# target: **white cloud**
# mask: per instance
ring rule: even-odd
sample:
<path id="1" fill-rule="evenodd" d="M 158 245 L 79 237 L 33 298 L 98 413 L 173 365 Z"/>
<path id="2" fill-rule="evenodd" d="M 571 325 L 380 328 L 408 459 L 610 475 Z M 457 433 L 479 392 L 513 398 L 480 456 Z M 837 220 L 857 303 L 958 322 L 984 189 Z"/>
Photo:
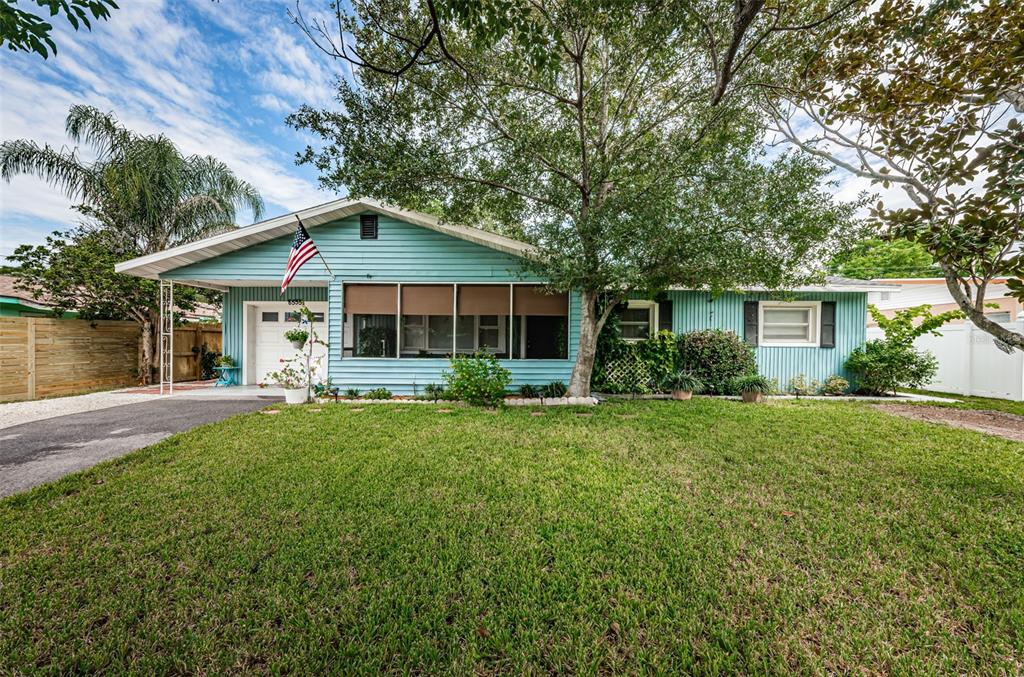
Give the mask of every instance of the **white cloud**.
<path id="1" fill-rule="evenodd" d="M 294 111 L 302 102 L 325 105 L 331 93 L 329 68 L 313 60 L 305 45 L 278 28 L 265 29 L 266 15 L 253 22 L 236 22 L 229 8 L 200 0 L 195 3 L 204 17 L 219 16 L 218 25 L 242 34 L 239 44 L 257 46 L 257 58 L 245 67 L 255 69 L 245 78 L 235 45 L 214 44 L 204 32 L 182 21 L 183 5 L 147 0 L 122 4 L 108 22 L 96 22 L 93 32 L 74 33 L 60 26 L 57 30 L 58 55 L 44 62 L 35 55 L 14 54 L 0 63 L 4 91 L 0 107 L 0 139 L 27 138 L 61 147 L 69 143 L 64 133 L 64 119 L 71 104 L 86 103 L 116 114 L 126 126 L 142 133 L 166 133 L 185 153 L 210 154 L 223 161 L 262 193 L 271 214 L 319 203 L 331 198 L 293 165 L 294 139 L 282 146 L 277 138 L 254 137 L 253 128 L 277 126 L 277 115 Z M 0 222 L 3 226 L 4 253 L 9 252 L 8 240 L 39 241 L 55 226 L 65 226 L 78 219 L 68 200 L 41 180 L 21 176 L 9 184 L 0 183 Z M 239 84 L 254 91 L 244 97 L 275 113 L 270 119 L 255 117 L 238 106 Z"/>

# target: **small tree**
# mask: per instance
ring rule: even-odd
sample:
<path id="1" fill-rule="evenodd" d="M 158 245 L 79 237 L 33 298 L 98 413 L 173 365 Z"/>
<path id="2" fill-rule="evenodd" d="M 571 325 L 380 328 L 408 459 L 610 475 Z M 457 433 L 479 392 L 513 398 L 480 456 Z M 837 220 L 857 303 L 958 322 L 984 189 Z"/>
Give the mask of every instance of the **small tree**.
<path id="1" fill-rule="evenodd" d="M 896 209 L 880 201 L 873 212 L 877 223 L 891 235 L 922 244 L 935 259 L 951 295 L 972 322 L 1007 345 L 1024 349 L 1024 336 L 989 319 L 983 312 L 992 279 L 1008 276 L 1013 293 L 1024 299 L 1024 255 L 1018 246 L 1024 234 L 1024 60 L 1021 38 L 1024 24 L 1024 3 L 1011 1 L 953 2 L 906 0 L 886 0 L 862 12 L 855 21 L 825 28 L 830 47 L 808 52 L 800 78 L 785 90 L 784 106 L 776 99 L 765 99 L 766 108 L 775 116 L 778 132 L 791 143 L 843 169 L 885 187 L 900 187 L 913 205 Z"/>
<path id="2" fill-rule="evenodd" d="M 941 269 L 936 265 L 932 256 L 923 245 L 903 239 L 885 240 L 878 238 L 870 238 L 859 242 L 849 249 L 839 253 L 828 264 L 829 272 L 841 276 L 858 279 L 942 277 Z"/>
<path id="3" fill-rule="evenodd" d="M 263 202 L 254 187 L 236 177 L 228 167 L 211 156 L 184 156 L 166 136 L 144 136 L 123 127 L 114 115 L 86 106 L 73 105 L 66 119 L 66 132 L 74 142 L 89 146 L 96 159 L 86 162 L 79 157 L 78 148 L 60 150 L 25 139 L 0 143 L 0 177 L 9 182 L 16 175 L 28 174 L 43 178 L 77 202 L 75 209 L 85 216 L 79 229 L 55 235 L 45 248 L 22 247 L 14 260 L 22 262 L 21 285 L 38 294 L 58 296 L 64 309 L 84 310 L 90 314 L 136 320 L 142 325 L 143 347 L 140 369 L 144 383 L 151 379 L 156 347 L 152 332 L 159 318 L 159 299 L 152 282 L 113 273 L 114 263 L 148 254 L 234 228 L 237 208 L 247 207 L 256 219 L 262 214 Z M 55 264 L 68 275 L 46 273 L 45 267 Z M 187 302 L 188 293 L 175 296 Z"/>
<path id="4" fill-rule="evenodd" d="M 916 350 L 913 345 L 915 339 L 926 334 L 940 335 L 937 329 L 951 320 L 964 318 L 964 312 L 956 310 L 932 315 L 930 305 L 925 304 L 896 312 L 892 318 L 888 318 L 873 305 L 869 305 L 869 312 L 884 333 L 886 339 L 874 339 L 853 351 L 847 361 L 845 366 L 856 378 L 859 389 L 869 394 L 896 394 L 898 387 L 920 387 L 926 385 L 934 376 L 938 368 L 938 362 L 930 352 Z"/>

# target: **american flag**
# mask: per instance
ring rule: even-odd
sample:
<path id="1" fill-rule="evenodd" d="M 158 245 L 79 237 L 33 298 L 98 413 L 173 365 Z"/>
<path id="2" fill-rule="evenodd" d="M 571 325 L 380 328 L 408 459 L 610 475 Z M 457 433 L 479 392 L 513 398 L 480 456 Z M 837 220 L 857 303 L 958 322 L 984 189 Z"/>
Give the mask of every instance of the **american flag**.
<path id="1" fill-rule="evenodd" d="M 319 253 L 313 241 L 304 227 L 299 221 L 293 240 L 280 292 L 283 294 L 295 275 L 304 263 Z"/>

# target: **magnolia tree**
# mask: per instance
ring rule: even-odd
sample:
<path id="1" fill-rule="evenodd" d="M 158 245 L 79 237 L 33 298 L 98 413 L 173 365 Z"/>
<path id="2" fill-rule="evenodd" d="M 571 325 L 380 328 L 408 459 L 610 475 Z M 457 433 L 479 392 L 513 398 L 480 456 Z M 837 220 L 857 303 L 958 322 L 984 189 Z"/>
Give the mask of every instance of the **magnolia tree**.
<path id="1" fill-rule="evenodd" d="M 900 187 L 909 199 L 908 207 L 878 202 L 872 216 L 891 236 L 920 243 L 935 259 L 952 297 L 971 321 L 1006 345 L 1024 349 L 1024 335 L 1001 326 L 983 315 L 990 284 L 996 278 L 1009 277 L 1012 293 L 1024 299 L 1024 255 L 1019 248 L 1024 218 L 1024 3 L 989 0 L 974 3 L 908 0 L 885 0 L 879 5 L 861 3 L 861 13 L 853 20 L 824 30 L 831 43 L 827 49 L 806 52 L 799 77 L 763 102 L 776 121 L 777 131 L 792 144 L 845 170 L 885 187 Z"/>
<path id="2" fill-rule="evenodd" d="M 837 205 L 818 187 L 824 170 L 803 154 L 766 158 L 760 148 L 764 125 L 751 94 L 784 67 L 789 43 L 816 39 L 813 27 L 834 17 L 820 2 L 788 3 L 785 10 L 765 9 L 764 1 L 698 0 L 687 2 L 531 2 L 499 3 L 430 0 L 413 4 L 374 0 L 356 3 L 354 15 L 339 10 L 334 24 L 294 18 L 325 52 L 352 65 L 355 79 L 339 83 L 339 110 L 300 109 L 289 122 L 322 137 L 323 146 L 300 157 L 321 170 L 322 184 L 436 213 L 445 219 L 480 224 L 534 244 L 537 253 L 527 264 L 560 291 L 578 290 L 582 297 L 579 349 L 568 394 L 588 395 L 598 335 L 616 301 L 632 292 L 652 293 L 673 284 L 721 291 L 748 284 L 776 288 L 804 280 L 815 261 L 825 260 L 845 235 L 852 235 L 850 207 Z"/>

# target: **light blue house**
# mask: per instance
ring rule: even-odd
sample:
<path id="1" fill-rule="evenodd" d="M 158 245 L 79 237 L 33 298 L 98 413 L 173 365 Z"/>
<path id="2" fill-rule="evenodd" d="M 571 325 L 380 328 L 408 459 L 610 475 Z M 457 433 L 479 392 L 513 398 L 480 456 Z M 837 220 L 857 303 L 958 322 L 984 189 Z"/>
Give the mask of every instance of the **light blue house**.
<path id="1" fill-rule="evenodd" d="M 580 300 L 578 294 L 550 294 L 541 280 L 524 272 L 523 261 L 532 252 L 529 245 L 479 229 L 441 223 L 434 217 L 365 199 L 335 201 L 119 264 L 116 271 L 223 291 L 224 353 L 236 358 L 242 384 L 257 384 L 295 350 L 283 337 L 303 303 L 315 312 L 316 329 L 329 345 L 322 353 L 321 375 L 342 387 L 364 390 L 382 386 L 397 394 L 414 394 L 430 383 L 440 383 L 451 355 L 490 351 L 513 373 L 513 386 L 569 380 L 579 341 Z M 781 300 L 778 295 L 756 290 L 713 296 L 705 292 L 670 289 L 660 301 L 631 300 L 619 316 L 626 340 L 640 340 L 662 328 L 680 332 L 703 328 L 729 329 L 755 344 L 761 373 L 785 383 L 797 373 L 820 379 L 840 373 L 849 352 L 865 340 L 867 294 L 884 286 L 860 281 L 831 280 L 827 285 L 794 289 Z M 318 256 L 306 263 L 283 295 L 279 287 L 299 217 L 334 275 Z"/>

